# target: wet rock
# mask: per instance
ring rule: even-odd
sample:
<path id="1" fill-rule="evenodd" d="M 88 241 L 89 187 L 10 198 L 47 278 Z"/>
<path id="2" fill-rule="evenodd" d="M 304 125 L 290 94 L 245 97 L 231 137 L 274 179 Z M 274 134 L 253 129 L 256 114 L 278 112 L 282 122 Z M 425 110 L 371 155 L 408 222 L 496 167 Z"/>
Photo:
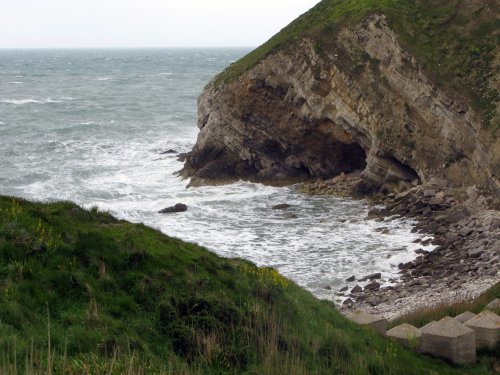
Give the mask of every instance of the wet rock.
<path id="1" fill-rule="evenodd" d="M 380 288 L 381 284 L 376 281 L 374 281 L 368 284 L 364 287 L 364 291 L 370 290 L 370 291 L 374 290 L 378 290 Z"/>
<path id="2" fill-rule="evenodd" d="M 350 307 L 354 306 L 354 301 L 350 298 L 348 298 L 343 302 L 343 306 L 346 307 Z"/>
<path id="3" fill-rule="evenodd" d="M 347 282 L 352 282 L 356 280 L 355 276 L 354 275 L 346 279 Z"/>
<path id="4" fill-rule="evenodd" d="M 279 204 L 272 206 L 272 209 L 275 210 L 280 210 L 290 208 L 291 206 L 290 204 L 282 203 L 284 204 Z"/>
<path id="5" fill-rule="evenodd" d="M 349 287 L 348 289 L 348 286 L 346 286 L 342 288 L 341 287 L 340 292 L 343 292 L 348 291 Z"/>
<path id="6" fill-rule="evenodd" d="M 413 267 L 413 262 L 409 261 L 411 262 L 403 263 L 398 264 L 398 268 L 401 270 L 407 270 Z"/>
<path id="7" fill-rule="evenodd" d="M 361 282 L 363 282 L 369 280 L 374 280 L 381 279 L 381 273 L 375 273 L 368 275 L 358 280 Z"/>
<path id="8" fill-rule="evenodd" d="M 178 213 L 187 211 L 187 205 L 180 203 L 177 204 L 173 206 L 169 207 L 168 207 L 157 212 L 164 214 L 167 213 Z"/>
<path id="9" fill-rule="evenodd" d="M 160 155 L 171 154 L 178 154 L 178 152 L 176 150 L 172 149 L 167 149 L 169 150 L 162 151 L 160 154 Z"/>
<path id="10" fill-rule="evenodd" d="M 367 219 L 370 220 L 383 219 L 387 214 L 388 213 L 386 209 L 382 208 L 373 208 L 368 212 Z"/>
<path id="11" fill-rule="evenodd" d="M 188 152 L 184 153 L 179 153 L 177 159 L 180 162 L 185 162 L 187 159 L 191 154 L 191 152 Z"/>
<path id="12" fill-rule="evenodd" d="M 364 290 L 358 285 L 357 285 L 351 290 L 351 294 L 352 292 L 353 294 L 362 292 Z"/>

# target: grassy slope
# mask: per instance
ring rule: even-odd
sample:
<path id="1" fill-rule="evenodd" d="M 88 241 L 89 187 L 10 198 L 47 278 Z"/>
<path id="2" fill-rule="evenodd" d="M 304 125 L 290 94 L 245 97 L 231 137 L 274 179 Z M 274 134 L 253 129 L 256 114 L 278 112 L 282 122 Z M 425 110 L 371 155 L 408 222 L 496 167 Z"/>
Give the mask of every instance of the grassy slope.
<path id="1" fill-rule="evenodd" d="M 246 261 L 220 258 L 200 247 L 170 238 L 150 228 L 118 220 L 97 210 L 86 211 L 70 203 L 39 204 L 0 196 L 0 360 L 0 372 L 14 372 L 6 369 L 9 363 L 17 363 L 18 368 L 46 369 L 49 360 L 58 374 L 71 368 L 73 372 L 122 373 L 158 372 L 168 369 L 175 373 L 320 374 L 423 374 L 486 373 L 486 362 L 472 369 L 452 368 L 439 361 L 419 356 L 342 318 L 329 302 L 319 301 L 272 269 L 258 268 Z M 47 349 L 49 326 L 51 351 Z"/>
<path id="2" fill-rule="evenodd" d="M 290 24 L 267 42 L 232 65 L 213 80 L 217 84 L 230 81 L 238 77 L 268 55 L 278 49 L 291 47 L 303 37 L 309 37 L 316 41 L 317 51 L 327 50 L 332 47 L 336 32 L 344 25 L 355 25 L 371 13 L 382 12 L 388 17 L 391 26 L 400 34 L 400 42 L 415 55 L 431 77 L 444 88 L 450 88 L 468 97 L 473 107 L 482 114 L 485 124 L 495 129 L 500 128 L 498 121 L 491 123 L 495 115 L 495 104 L 500 98 L 499 90 L 488 87 L 488 82 L 499 69 L 493 62 L 496 47 L 498 51 L 500 25 L 499 12 L 487 12 L 481 9 L 474 14 L 469 14 L 463 8 L 469 0 L 324 0 Z"/>

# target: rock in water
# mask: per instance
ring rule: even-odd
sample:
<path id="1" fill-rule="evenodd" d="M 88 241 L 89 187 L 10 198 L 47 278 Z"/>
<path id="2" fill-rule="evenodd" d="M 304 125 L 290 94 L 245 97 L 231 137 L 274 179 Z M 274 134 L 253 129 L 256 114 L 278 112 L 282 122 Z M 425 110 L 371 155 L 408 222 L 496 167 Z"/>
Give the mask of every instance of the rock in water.
<path id="1" fill-rule="evenodd" d="M 277 210 L 286 209 L 292 206 L 290 204 L 282 203 L 284 204 L 279 204 L 272 206 L 272 209 Z"/>
<path id="2" fill-rule="evenodd" d="M 168 213 L 175 213 L 184 212 L 188 210 L 187 205 L 180 203 L 177 204 L 173 206 L 169 207 L 168 207 L 159 211 L 159 213 L 165 214 Z"/>

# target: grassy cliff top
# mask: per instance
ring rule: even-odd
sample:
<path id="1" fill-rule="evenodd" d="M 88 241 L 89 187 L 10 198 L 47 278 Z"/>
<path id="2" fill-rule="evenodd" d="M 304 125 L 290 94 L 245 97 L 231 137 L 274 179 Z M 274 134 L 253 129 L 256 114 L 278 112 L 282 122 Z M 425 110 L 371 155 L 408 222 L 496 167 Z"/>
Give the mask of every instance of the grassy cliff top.
<path id="1" fill-rule="evenodd" d="M 85 210 L 71 203 L 41 204 L 0 196 L 0 352 L 0 373 L 15 373 L 14 368 L 23 373 L 125 373 L 226 374 L 432 374 L 487 373 L 488 364 L 484 362 L 473 368 L 453 368 L 440 361 L 420 356 L 344 319 L 329 302 L 320 301 L 270 268 L 258 268 L 245 260 L 220 258 L 203 248 L 168 237 L 148 227 L 119 220 L 96 209 Z"/>
<path id="2" fill-rule="evenodd" d="M 486 125 L 498 129 L 500 125 L 495 109 L 500 97 L 497 87 L 491 84 L 493 77 L 499 73 L 498 60 L 495 64 L 495 56 L 499 53 L 500 23 L 500 12 L 497 0 L 324 0 L 298 18 L 265 43 L 229 67 L 214 79 L 213 83 L 217 85 L 234 80 L 267 56 L 282 48 L 293 48 L 297 42 L 306 37 L 312 39 L 321 50 L 327 50 L 335 39 L 336 34 L 342 27 L 355 25 L 371 14 L 382 13 L 386 15 L 390 25 L 399 35 L 401 44 L 416 56 L 417 60 L 423 65 L 429 76 L 444 88 L 452 89 L 469 98 L 473 107 L 481 114 Z"/>

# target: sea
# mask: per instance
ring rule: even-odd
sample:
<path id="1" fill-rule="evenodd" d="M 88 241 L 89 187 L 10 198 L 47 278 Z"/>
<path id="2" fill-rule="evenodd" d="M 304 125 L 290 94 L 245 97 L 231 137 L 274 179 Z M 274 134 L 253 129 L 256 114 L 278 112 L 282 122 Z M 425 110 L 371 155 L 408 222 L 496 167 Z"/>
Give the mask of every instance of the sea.
<path id="1" fill-rule="evenodd" d="M 44 202 L 67 199 L 87 208 L 96 206 L 120 218 L 154 227 L 171 236 L 202 245 L 221 256 L 245 258 L 260 266 L 273 267 L 320 298 L 342 302 L 336 291 L 347 284 L 345 278 L 381 272 L 385 280 L 397 278 L 399 264 L 415 258 L 420 245 L 413 242 L 423 235 L 411 233 L 414 222 L 398 219 L 379 222 L 366 219 L 369 206 L 363 201 L 327 196 L 308 196 L 300 193 L 297 186 L 273 187 L 241 181 L 229 185 L 187 188 L 188 181 L 174 174 L 182 168 L 177 154 L 189 151 L 197 140 L 197 99 L 206 84 L 219 72 L 248 52 L 245 48 L 208 49 L 62 50 L 0 50 L 0 193 Z M 181 202 L 188 206 L 188 212 L 166 215 L 157 211 Z M 291 205 L 287 210 L 273 210 L 272 206 L 283 203 Z"/>

